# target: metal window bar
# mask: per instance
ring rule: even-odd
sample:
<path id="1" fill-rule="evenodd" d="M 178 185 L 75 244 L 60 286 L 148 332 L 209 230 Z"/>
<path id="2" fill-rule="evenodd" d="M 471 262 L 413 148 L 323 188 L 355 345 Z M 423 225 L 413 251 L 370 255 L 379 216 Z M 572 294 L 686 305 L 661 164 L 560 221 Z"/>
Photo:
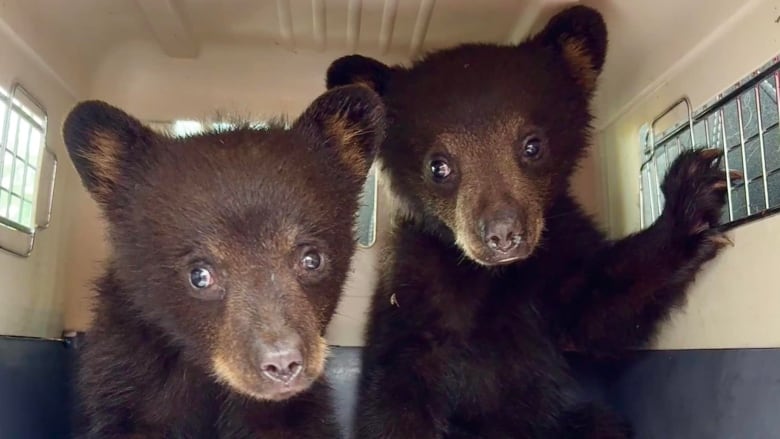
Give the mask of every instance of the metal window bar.
<path id="1" fill-rule="evenodd" d="M 650 141 L 643 146 L 645 158 L 640 168 L 640 224 L 645 227 L 645 210 L 649 208 L 651 218 L 655 219 L 661 213 L 660 184 L 663 176 L 658 173 L 658 162 L 662 150 L 664 158 L 670 165 L 675 157 L 669 156 L 669 144 L 676 141 L 679 153 L 683 150 L 680 139 L 686 128 L 690 130 L 691 145 L 696 148 L 694 129 L 694 124 L 703 121 L 707 147 L 715 147 L 713 134 L 717 135 L 723 149 L 725 170 L 730 168 L 729 152 L 739 149 L 737 158 L 742 160 L 743 181 L 733 185 L 727 172 L 728 221 L 719 227 L 725 230 L 756 219 L 780 212 L 780 185 L 772 188 L 769 178 L 780 174 L 780 165 L 773 168 L 768 167 L 768 151 L 772 150 L 780 161 L 780 145 L 775 145 L 768 140 L 767 134 L 775 128 L 780 139 L 780 55 L 744 80 L 736 84 L 694 113 L 687 98 L 682 98 L 663 111 L 654 119 L 649 132 Z M 688 105 L 688 118 L 656 138 L 654 128 L 656 123 L 681 104 Z M 724 108 L 730 104 L 736 104 L 737 130 L 727 127 L 727 116 Z M 773 100 L 777 107 L 777 118 L 765 122 L 763 104 Z M 734 190 L 742 190 L 745 198 L 745 212 L 735 212 Z M 748 165 L 748 161 L 757 152 L 760 157 L 760 175 L 749 175 L 747 171 L 756 167 Z M 757 133 L 747 132 L 746 114 L 757 117 Z M 655 181 L 651 188 L 644 188 L 644 173 L 653 170 Z M 656 203 L 647 203 L 644 199 L 646 192 L 651 194 L 657 190 Z M 727 139 L 738 134 L 739 144 L 729 147 Z M 749 155 L 746 148 L 757 144 L 758 150 L 753 149 Z M 742 101 L 751 97 L 755 99 L 755 105 Z M 750 188 L 754 189 L 752 207 Z M 707 119 L 713 115 L 713 124 Z M 759 198 L 763 194 L 763 203 L 759 202 Z M 768 84 L 772 81 L 774 89 Z M 773 197 L 778 200 L 773 203 Z"/>
<path id="2" fill-rule="evenodd" d="M 726 171 L 730 169 L 728 154 L 727 137 L 725 127 L 725 111 L 721 108 L 718 114 L 718 120 L 720 127 L 721 139 L 724 151 L 723 154 Z M 730 222 L 734 221 L 734 213 L 732 195 L 732 189 L 731 176 L 729 172 L 726 172 L 727 184 L 727 199 L 729 215 L 729 220 Z"/>
<path id="3" fill-rule="evenodd" d="M 19 83 L 14 83 L 5 99 L 6 103 L 6 110 L 4 115 L 2 137 L 0 141 L 0 165 L 5 161 L 11 120 L 11 116 L 16 116 L 17 120 L 13 152 L 11 156 L 11 183 L 8 189 L 9 207 L 13 196 L 18 195 L 20 199 L 20 209 L 24 209 L 25 201 L 29 201 L 31 208 L 35 213 L 32 226 L 25 225 L 7 217 L 10 209 L 0 215 L 0 225 L 17 231 L 27 236 L 27 245 L 23 251 L 4 244 L 0 244 L 0 249 L 13 255 L 21 257 L 29 257 L 34 249 L 37 232 L 47 229 L 51 222 L 53 199 L 58 161 L 56 154 L 49 149 L 45 139 L 48 116 L 45 109 L 41 103 Z M 19 141 L 21 137 L 20 126 L 22 119 L 27 122 L 31 130 L 33 126 L 40 128 L 41 134 L 41 167 L 30 166 L 29 159 L 30 150 L 29 145 L 24 145 L 27 150 L 24 157 L 19 155 Z M 43 170 L 48 158 L 49 164 L 49 170 L 47 191 L 43 194 L 47 197 L 42 199 L 36 186 L 33 190 L 33 196 L 38 195 L 37 200 L 25 199 L 25 190 L 28 168 L 33 167 L 36 171 L 38 181 L 34 185 L 39 186 L 44 176 Z M 15 177 L 17 162 L 22 162 L 22 183 L 21 194 L 16 194 L 13 188 L 13 181 Z M 22 105 L 21 101 L 17 100 L 17 96 L 21 97 L 34 106 L 41 114 L 42 118 L 37 117 Z M 3 170 L 0 166 L 0 181 L 2 181 L 2 174 Z M 31 139 L 28 132 L 28 144 Z"/>
<path id="4" fill-rule="evenodd" d="M 761 174 L 763 186 L 764 198 L 764 209 L 770 209 L 770 203 L 768 183 L 768 176 L 766 166 L 766 157 L 764 139 L 761 105 L 761 94 L 758 86 L 756 86 L 753 91 L 755 100 L 759 142 L 759 147 L 761 163 Z M 778 116 L 780 119 L 780 114 Z"/>
<path id="5" fill-rule="evenodd" d="M 650 177 L 649 171 L 646 170 L 653 158 L 648 158 L 640 165 L 639 186 L 640 189 L 639 194 L 640 216 L 640 223 L 644 224 L 645 210 L 645 205 L 649 206 L 651 217 L 655 218 L 654 206 L 652 202 L 652 196 L 649 203 L 646 203 L 645 199 L 644 182 L 646 177 L 645 173 L 646 171 L 648 180 Z M 647 152 L 649 141 L 649 132 L 646 132 L 643 141 L 643 147 Z M 648 185 L 648 191 L 652 192 L 653 185 Z"/>
<path id="6" fill-rule="evenodd" d="M 743 187 L 745 196 L 747 216 L 750 216 L 750 204 L 749 181 L 749 177 L 747 169 L 747 157 L 745 149 L 745 144 L 744 121 L 741 100 L 738 96 L 736 100 L 738 119 L 738 123 L 740 143 L 740 151 L 742 159 Z"/>

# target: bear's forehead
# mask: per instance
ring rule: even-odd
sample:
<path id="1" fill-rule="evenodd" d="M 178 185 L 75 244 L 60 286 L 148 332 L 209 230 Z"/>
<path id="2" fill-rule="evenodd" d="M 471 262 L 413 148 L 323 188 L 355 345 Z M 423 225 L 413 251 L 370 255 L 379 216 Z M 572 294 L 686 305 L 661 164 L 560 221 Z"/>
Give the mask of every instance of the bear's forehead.
<path id="1" fill-rule="evenodd" d="M 209 192 L 255 192 L 269 186 L 282 191 L 286 188 L 296 191 L 306 190 L 307 185 L 325 178 L 321 168 L 327 165 L 323 160 L 323 154 L 291 132 L 285 131 L 244 130 L 208 134 L 172 141 L 162 145 L 159 161 L 153 172 L 152 178 L 164 180 L 169 184 L 185 188 L 190 187 Z M 316 190 L 319 186 L 311 185 L 309 189 Z"/>
<path id="2" fill-rule="evenodd" d="M 340 203 L 323 203 L 322 200 L 334 199 L 336 188 L 327 177 L 329 173 L 321 155 L 287 133 L 272 135 L 265 133 L 235 133 L 230 132 L 172 141 L 160 146 L 160 155 L 145 178 L 146 183 L 138 187 L 138 202 L 153 215 L 163 212 L 170 216 L 186 214 L 189 222 L 247 223 L 246 228 L 272 223 L 283 216 L 279 212 L 285 212 L 285 219 L 302 222 L 305 218 L 320 217 L 328 218 L 337 213 Z"/>
<path id="3" fill-rule="evenodd" d="M 519 109 L 549 105 L 557 100 L 578 95 L 578 90 L 568 73 L 562 58 L 551 51 L 531 44 L 516 46 L 477 45 L 463 45 L 453 49 L 435 52 L 394 77 L 389 88 L 389 101 L 401 103 L 415 101 L 423 106 L 430 105 L 453 107 L 466 107 L 502 110 L 509 108 Z"/>
<path id="4" fill-rule="evenodd" d="M 344 214 L 337 203 L 314 202 L 316 197 L 281 188 L 275 189 L 271 186 L 261 187 L 256 190 L 237 189 L 231 192 L 193 187 L 187 189 L 175 188 L 170 191 L 147 192 L 139 201 L 137 223 L 147 236 L 164 236 L 170 241 L 176 241 L 184 245 L 188 243 L 201 244 L 208 241 L 209 246 L 238 251 L 242 249 L 254 251 L 260 246 L 270 251 L 276 248 L 289 248 L 292 237 L 317 235 L 321 231 L 325 230 L 335 233 L 342 233 L 343 226 L 336 220 Z"/>
<path id="5" fill-rule="evenodd" d="M 477 135 L 482 138 L 487 135 L 494 137 L 499 135 L 509 138 L 534 129 L 553 130 L 582 119 L 588 111 L 587 97 L 573 81 L 563 62 L 550 51 L 536 48 L 481 46 L 477 45 L 437 53 L 394 76 L 387 93 L 388 112 L 393 120 L 408 128 L 390 136 L 408 133 L 434 135 L 444 133 Z M 424 139 L 429 143 L 435 139 Z"/>

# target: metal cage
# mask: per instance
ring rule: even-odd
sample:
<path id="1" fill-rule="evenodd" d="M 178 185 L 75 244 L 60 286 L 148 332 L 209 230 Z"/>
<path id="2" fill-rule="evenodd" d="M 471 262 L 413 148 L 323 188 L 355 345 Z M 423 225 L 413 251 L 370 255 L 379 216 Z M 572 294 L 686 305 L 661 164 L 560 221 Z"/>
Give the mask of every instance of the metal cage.
<path id="1" fill-rule="evenodd" d="M 643 141 L 643 160 L 640 169 L 640 223 L 643 228 L 656 220 L 663 207 L 663 197 L 660 190 L 660 183 L 668 167 L 683 150 L 702 147 L 723 149 L 725 155 L 720 165 L 725 169 L 735 169 L 743 173 L 743 180 L 733 181 L 728 177 L 728 202 L 721 219 L 721 229 L 727 229 L 780 211 L 780 123 L 778 117 L 780 113 L 780 55 L 702 107 L 694 112 L 687 97 L 683 97 L 654 118 Z M 656 138 L 655 125 L 679 106 L 686 106 L 687 118 Z"/>

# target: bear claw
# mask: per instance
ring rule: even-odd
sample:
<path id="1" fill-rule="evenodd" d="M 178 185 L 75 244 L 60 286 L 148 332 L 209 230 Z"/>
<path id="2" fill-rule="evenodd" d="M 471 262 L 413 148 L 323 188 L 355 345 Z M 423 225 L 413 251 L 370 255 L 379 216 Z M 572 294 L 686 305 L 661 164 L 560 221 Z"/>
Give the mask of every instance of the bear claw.
<path id="1" fill-rule="evenodd" d="M 741 172 L 734 170 L 723 170 L 716 159 L 722 158 L 722 151 L 718 149 L 686 150 L 677 158 L 668 171 L 661 188 L 666 198 L 666 205 L 665 210 L 675 223 L 687 236 L 700 235 L 716 225 L 721 214 L 722 207 L 726 204 L 726 191 L 732 182 L 743 178 Z M 732 244 L 722 238 L 714 238 L 714 243 L 720 246 Z"/>
<path id="2" fill-rule="evenodd" d="M 722 190 L 727 188 L 728 187 L 728 183 L 725 181 L 719 181 L 713 185 L 713 189 L 718 190 Z"/>
<path id="3" fill-rule="evenodd" d="M 729 170 L 729 176 L 731 180 L 741 180 L 743 179 L 743 175 L 742 172 L 735 170 Z"/>
<path id="4" fill-rule="evenodd" d="M 717 234 L 719 235 L 714 235 L 709 238 L 710 241 L 714 243 L 720 247 L 724 247 L 728 246 L 733 247 L 735 246 L 734 242 L 727 236 L 724 234 Z"/>

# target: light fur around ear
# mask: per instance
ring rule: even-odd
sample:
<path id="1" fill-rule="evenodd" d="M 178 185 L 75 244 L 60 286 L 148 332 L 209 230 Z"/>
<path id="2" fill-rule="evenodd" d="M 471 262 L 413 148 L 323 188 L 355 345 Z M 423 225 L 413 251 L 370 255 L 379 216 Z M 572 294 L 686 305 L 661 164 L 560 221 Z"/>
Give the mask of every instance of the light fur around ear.
<path id="1" fill-rule="evenodd" d="M 137 162 L 144 159 L 148 143 L 155 134 L 136 119 L 119 109 L 100 101 L 84 101 L 74 107 L 65 120 L 62 132 L 67 149 L 84 185 L 98 202 L 105 205 L 115 198 L 116 193 L 119 189 L 121 177 Z"/>
<path id="2" fill-rule="evenodd" d="M 385 130 L 385 115 L 384 106 L 379 96 L 368 87 L 360 85 L 349 85 L 334 88 L 317 98 L 295 123 L 293 127 L 323 139 L 327 147 L 337 153 L 340 160 L 355 175 L 363 177 L 368 173 L 380 144 L 384 138 Z"/>
<path id="3" fill-rule="evenodd" d="M 589 7 L 578 5 L 564 10 L 553 16 L 545 27 L 533 40 L 539 43 L 556 48 L 565 60 L 573 76 L 579 85 L 589 92 L 595 90 L 598 77 L 602 71 L 606 57 L 608 41 L 608 37 L 606 25 L 600 13 Z"/>

